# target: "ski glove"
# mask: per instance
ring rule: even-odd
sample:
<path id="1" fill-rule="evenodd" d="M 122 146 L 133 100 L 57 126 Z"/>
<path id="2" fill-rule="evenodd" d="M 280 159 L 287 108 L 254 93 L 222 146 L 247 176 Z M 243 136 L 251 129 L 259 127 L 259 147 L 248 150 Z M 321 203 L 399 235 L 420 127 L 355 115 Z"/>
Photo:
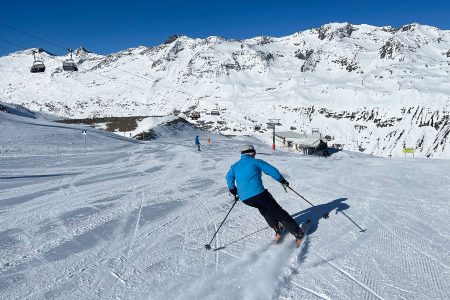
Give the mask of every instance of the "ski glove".
<path id="1" fill-rule="evenodd" d="M 229 189 L 229 191 L 232 195 L 237 196 L 237 192 L 238 192 L 236 187 L 235 187 L 231 189 Z"/>
<path id="2" fill-rule="evenodd" d="M 289 187 L 289 182 L 287 180 L 283 178 L 280 182 L 285 189 Z"/>

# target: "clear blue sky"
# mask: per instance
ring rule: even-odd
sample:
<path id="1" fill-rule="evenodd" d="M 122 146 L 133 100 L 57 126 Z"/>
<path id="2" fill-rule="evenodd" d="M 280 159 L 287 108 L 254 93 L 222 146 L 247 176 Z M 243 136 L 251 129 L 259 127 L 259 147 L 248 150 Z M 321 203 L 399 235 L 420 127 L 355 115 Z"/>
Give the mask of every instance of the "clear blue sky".
<path id="1" fill-rule="evenodd" d="M 444 29 L 450 29 L 450 0 L 426 1 L 364 0 L 352 1 L 338 0 L 334 1 L 322 0 L 314 1 L 296 0 L 260 1 L 210 0 L 135 1 L 131 0 L 89 1 L 80 0 L 72 1 L 20 1 L 6 0 L 1 2 L 0 11 L 0 23 L 4 23 L 68 48 L 76 48 L 81 45 L 90 50 L 102 54 L 106 54 L 141 45 L 150 46 L 160 44 L 173 34 L 184 34 L 189 36 L 202 38 L 213 35 L 239 39 L 262 35 L 281 36 L 308 29 L 332 22 L 349 22 L 354 24 L 389 25 L 396 27 L 415 22 L 434 26 Z M 10 30 L 0 25 L 0 38 L 28 48 L 33 47 L 41 47 L 55 53 L 62 54 L 63 50 L 43 42 Z M 0 41 L 0 56 L 17 50 L 18 48 Z"/>

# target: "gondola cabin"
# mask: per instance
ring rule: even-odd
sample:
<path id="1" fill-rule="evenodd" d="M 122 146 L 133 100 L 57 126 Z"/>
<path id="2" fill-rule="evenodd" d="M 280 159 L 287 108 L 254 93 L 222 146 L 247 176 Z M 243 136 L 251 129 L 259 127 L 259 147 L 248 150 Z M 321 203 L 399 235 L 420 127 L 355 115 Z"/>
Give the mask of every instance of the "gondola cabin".
<path id="1" fill-rule="evenodd" d="M 68 59 L 63 62 L 63 70 L 66 71 L 78 71 L 78 70 L 77 66 L 73 60 L 74 59 Z"/>
<path id="2" fill-rule="evenodd" d="M 33 64 L 31 68 L 30 67 L 30 72 L 33 73 L 40 73 L 45 71 L 45 66 L 42 60 L 37 60 L 36 57 L 36 51 L 33 50 L 32 52 L 33 56 Z"/>
<path id="3" fill-rule="evenodd" d="M 72 49 L 68 49 L 68 50 L 70 54 L 70 58 L 64 61 L 63 64 L 63 70 L 66 71 L 78 71 L 78 70 L 77 66 L 72 58 Z"/>
<path id="4" fill-rule="evenodd" d="M 43 62 L 41 61 L 34 61 L 32 67 L 30 68 L 30 72 L 33 73 L 38 73 L 45 72 L 45 66 Z"/>

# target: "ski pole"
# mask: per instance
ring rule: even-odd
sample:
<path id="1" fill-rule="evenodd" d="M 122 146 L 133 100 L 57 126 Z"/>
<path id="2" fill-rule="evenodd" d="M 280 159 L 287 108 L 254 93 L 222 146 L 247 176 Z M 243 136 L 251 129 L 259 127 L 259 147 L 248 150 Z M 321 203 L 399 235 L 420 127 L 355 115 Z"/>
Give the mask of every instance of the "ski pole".
<path id="1" fill-rule="evenodd" d="M 234 202 L 224 219 L 214 234 L 209 244 L 206 244 L 205 247 L 207 250 L 211 250 L 211 244 L 216 235 L 220 229 L 221 227 L 224 223 L 231 211 L 234 207 L 236 204 L 238 200 L 238 198 L 239 197 L 235 196 Z"/>
<path id="2" fill-rule="evenodd" d="M 318 208 L 309 201 L 293 189 L 289 186 L 288 187 L 288 188 L 300 197 L 309 204 L 313 207 L 317 209 Z M 327 212 L 323 214 L 323 218 L 328 219 L 329 217 L 329 213 Z"/>
<path id="3" fill-rule="evenodd" d="M 368 229 L 364 229 L 362 228 L 353 220 L 345 213 L 342 211 L 340 211 L 347 219 L 349 219 L 359 230 L 360 228 L 360 232 L 366 232 L 367 230 Z M 336 215 L 338 212 L 338 211 L 336 211 Z"/>

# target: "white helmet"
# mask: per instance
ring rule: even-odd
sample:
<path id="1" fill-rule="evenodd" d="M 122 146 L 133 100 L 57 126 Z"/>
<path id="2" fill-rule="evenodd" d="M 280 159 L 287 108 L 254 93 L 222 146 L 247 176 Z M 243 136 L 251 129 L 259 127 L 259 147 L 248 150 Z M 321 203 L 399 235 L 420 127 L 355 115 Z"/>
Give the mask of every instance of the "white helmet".
<path id="1" fill-rule="evenodd" d="M 245 145 L 245 146 L 241 148 L 241 154 L 248 154 L 252 155 L 256 154 L 256 152 L 253 145 Z"/>

